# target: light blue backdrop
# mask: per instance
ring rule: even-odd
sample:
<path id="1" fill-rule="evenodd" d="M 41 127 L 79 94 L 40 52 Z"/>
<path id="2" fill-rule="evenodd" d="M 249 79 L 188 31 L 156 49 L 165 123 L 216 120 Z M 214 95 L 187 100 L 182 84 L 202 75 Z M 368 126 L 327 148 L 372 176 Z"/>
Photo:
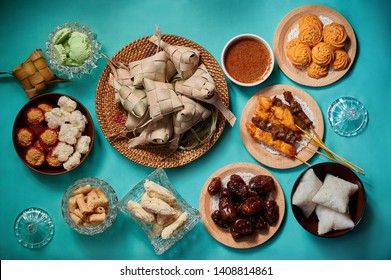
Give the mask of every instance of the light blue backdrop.
<path id="1" fill-rule="evenodd" d="M 391 190 L 389 177 L 391 148 L 388 140 L 391 136 L 389 121 L 389 107 L 391 103 L 390 68 L 391 22 L 389 14 L 391 6 L 389 1 L 315 1 L 328 6 L 345 16 L 354 29 L 358 43 L 358 52 L 353 66 L 347 75 L 333 85 L 317 88 L 300 86 L 288 78 L 276 66 L 267 82 L 257 87 L 243 88 L 228 82 L 232 110 L 239 120 L 243 107 L 252 95 L 266 86 L 274 84 L 289 84 L 302 88 L 317 101 L 324 116 L 330 103 L 340 96 L 352 96 L 362 101 L 368 109 L 370 121 L 366 130 L 356 137 L 344 138 L 334 133 L 326 120 L 324 141 L 329 147 L 365 169 L 367 175 L 361 178 L 367 191 L 367 208 L 362 221 L 353 232 L 339 239 L 325 239 L 316 237 L 303 230 L 293 216 L 289 203 L 292 185 L 305 166 L 284 170 L 268 168 L 281 184 L 287 201 L 285 218 L 279 231 L 270 241 L 254 249 L 240 250 L 229 248 L 215 241 L 200 222 L 190 234 L 162 256 L 157 256 L 146 237 L 133 221 L 120 212 L 114 225 L 104 233 L 96 236 L 82 236 L 70 229 L 61 216 L 60 203 L 66 188 L 81 177 L 98 177 L 110 183 L 121 199 L 131 187 L 154 170 L 130 161 L 114 149 L 104 137 L 97 121 L 95 106 L 95 92 L 99 78 L 105 66 L 105 61 L 101 58 L 97 69 L 89 76 L 71 83 L 55 86 L 50 90 L 71 95 L 80 100 L 90 110 L 96 129 L 96 137 L 93 151 L 85 163 L 76 170 L 64 175 L 52 177 L 33 172 L 22 163 L 14 150 L 12 142 L 12 126 L 17 113 L 28 100 L 19 83 L 12 77 L 0 77 L 1 108 L 0 113 L 0 186 L 1 190 L 0 259 L 391 259 L 391 219 L 390 210 Z M 8 0 L 0 2 L 0 71 L 9 71 L 26 59 L 35 48 L 45 49 L 45 42 L 56 25 L 75 21 L 87 25 L 96 33 L 106 55 L 111 56 L 127 44 L 137 39 L 154 33 L 156 23 L 160 26 L 162 33 L 175 34 L 193 40 L 208 50 L 220 62 L 221 49 L 231 37 L 241 33 L 256 33 L 272 44 L 274 33 L 281 19 L 294 8 L 315 2 L 300 0 L 291 1 L 257 0 L 157 1 L 101 1 L 35 1 Z M 166 170 L 174 186 L 191 205 L 199 209 L 199 194 L 206 179 L 215 171 L 225 165 L 241 161 L 257 163 L 247 151 L 241 141 L 238 121 L 233 128 L 227 126 L 217 144 L 202 157 L 185 166 Z M 43 207 L 53 218 L 56 229 L 52 243 L 38 251 L 28 250 L 18 244 L 13 233 L 13 223 L 18 213 L 29 206 Z M 314 156 L 310 163 L 326 161 L 321 156 Z"/>

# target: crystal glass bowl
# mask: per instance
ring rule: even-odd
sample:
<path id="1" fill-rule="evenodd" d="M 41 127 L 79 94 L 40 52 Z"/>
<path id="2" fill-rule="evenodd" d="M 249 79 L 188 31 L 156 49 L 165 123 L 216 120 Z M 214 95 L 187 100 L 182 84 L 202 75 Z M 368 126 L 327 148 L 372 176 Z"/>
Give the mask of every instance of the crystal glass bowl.
<path id="1" fill-rule="evenodd" d="M 76 22 L 74 23 L 65 23 L 61 26 L 57 26 L 53 32 L 49 33 L 49 38 L 46 44 L 46 54 L 48 58 L 49 63 L 52 68 L 59 76 L 66 75 L 70 78 L 81 78 L 85 74 L 90 74 L 93 69 L 97 67 L 96 63 L 101 56 L 100 50 L 102 46 L 97 40 L 97 35 L 91 31 L 89 27 L 85 25 L 81 25 Z M 71 66 L 63 65 L 58 62 L 56 58 L 53 40 L 53 38 L 57 32 L 64 28 L 69 28 L 72 32 L 76 31 L 82 33 L 86 35 L 91 46 L 91 51 L 89 57 L 85 60 L 83 64 L 79 66 Z"/>
<path id="2" fill-rule="evenodd" d="M 88 235 L 93 235 L 101 233 L 107 229 L 112 225 L 116 218 L 118 210 L 118 201 L 117 196 L 113 188 L 106 182 L 102 180 L 95 178 L 82 178 L 72 184 L 67 190 L 64 195 L 62 199 L 61 207 L 62 211 L 62 215 L 66 222 L 72 229 L 81 234 Z M 99 188 L 103 190 L 109 202 L 105 220 L 101 223 L 97 225 L 79 225 L 71 218 L 69 208 L 69 199 L 74 196 L 74 190 L 89 184 L 93 188 Z"/>
<path id="3" fill-rule="evenodd" d="M 145 179 L 140 182 L 127 193 L 119 203 L 119 209 L 136 222 L 144 231 L 148 237 L 157 255 L 159 255 L 163 253 L 184 237 L 198 222 L 201 218 L 200 212 L 187 203 L 172 186 L 164 170 L 159 168 L 153 172 Z M 188 219 L 185 225 L 171 237 L 167 239 L 162 239 L 161 236 L 157 236 L 153 231 L 152 226 L 139 218 L 130 211 L 127 206 L 128 201 L 131 200 L 140 203 L 141 197 L 145 191 L 144 186 L 144 182 L 147 180 L 152 181 L 162 186 L 172 192 L 177 199 L 177 203 L 182 209 L 182 211 L 188 213 Z"/>

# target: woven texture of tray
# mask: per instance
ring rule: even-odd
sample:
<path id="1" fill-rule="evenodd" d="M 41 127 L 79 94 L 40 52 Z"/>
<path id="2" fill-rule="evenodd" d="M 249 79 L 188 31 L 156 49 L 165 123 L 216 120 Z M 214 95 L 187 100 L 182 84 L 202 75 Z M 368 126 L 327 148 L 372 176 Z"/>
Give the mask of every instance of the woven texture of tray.
<path id="1" fill-rule="evenodd" d="M 166 148 L 128 148 L 128 139 L 124 138 L 111 140 L 109 136 L 117 133 L 123 130 L 126 118 L 126 114 L 115 103 L 114 94 L 114 90 L 108 83 L 110 68 L 107 64 L 99 80 L 96 92 L 96 111 L 99 124 L 106 138 L 114 148 L 127 158 L 139 164 L 155 168 L 171 168 L 181 166 L 193 161 L 207 152 L 216 142 L 223 132 L 226 122 L 220 112 L 217 120 L 216 131 L 209 142 L 192 150 L 178 150 L 174 152 Z M 164 34 L 161 39 L 171 45 L 185 46 L 196 49 L 200 51 L 200 63 L 204 63 L 216 84 L 216 88 L 223 103 L 229 107 L 229 97 L 228 88 L 225 77 L 219 64 L 209 52 L 199 45 L 192 41 L 176 35 Z M 147 39 L 151 36 L 147 36 L 134 41 L 123 48 L 111 58 L 112 61 L 117 62 L 127 63 L 148 57 L 156 53 L 157 47 Z"/>

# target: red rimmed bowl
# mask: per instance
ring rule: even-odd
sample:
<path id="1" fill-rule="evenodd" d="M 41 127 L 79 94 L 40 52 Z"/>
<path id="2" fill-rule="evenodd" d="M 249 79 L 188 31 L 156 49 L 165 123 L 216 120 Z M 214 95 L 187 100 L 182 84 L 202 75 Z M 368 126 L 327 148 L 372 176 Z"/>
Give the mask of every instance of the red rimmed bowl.
<path id="1" fill-rule="evenodd" d="M 330 238 L 339 237 L 344 235 L 355 229 L 361 220 L 364 214 L 366 206 L 366 195 L 364 187 L 359 177 L 350 169 L 338 163 L 328 162 L 316 164 L 302 172 L 295 182 L 292 189 L 291 196 L 291 207 L 294 215 L 299 224 L 307 231 L 319 237 Z M 348 206 L 349 210 L 348 212 L 351 218 L 354 223 L 354 227 L 342 230 L 332 230 L 327 233 L 320 235 L 318 233 L 318 223 L 319 221 L 314 211 L 308 218 L 306 218 L 299 207 L 292 204 L 292 198 L 304 174 L 312 168 L 318 178 L 323 182 L 327 174 L 330 174 L 357 185 L 359 189 L 350 197 Z"/>
<path id="2" fill-rule="evenodd" d="M 92 149 L 94 141 L 94 126 L 92 118 L 86 107 L 79 101 L 73 97 L 62 93 L 48 93 L 46 94 L 42 94 L 32 99 L 23 106 L 17 115 L 14 122 L 12 136 L 15 150 L 22 162 L 31 169 L 39 173 L 49 175 L 57 175 L 66 173 L 73 170 L 82 164 L 86 160 Z M 88 135 L 90 139 L 89 149 L 87 153 L 82 154 L 79 164 L 70 170 L 66 170 L 63 166 L 55 167 L 48 165 L 46 162 L 37 167 L 30 164 L 26 161 L 25 157 L 26 149 L 29 147 L 23 147 L 18 144 L 17 133 L 20 128 L 30 128 L 35 134 L 36 138 L 42 130 L 46 128 L 45 121 L 41 124 L 37 126 L 31 125 L 26 121 L 26 112 L 30 109 L 38 106 L 38 105 L 43 103 L 51 105 L 53 108 L 58 107 L 57 102 L 61 96 L 65 96 L 71 99 L 77 103 L 76 110 L 79 110 L 86 118 L 88 123 L 87 124 L 82 135 Z M 45 157 L 48 152 L 50 151 L 45 151 Z"/>

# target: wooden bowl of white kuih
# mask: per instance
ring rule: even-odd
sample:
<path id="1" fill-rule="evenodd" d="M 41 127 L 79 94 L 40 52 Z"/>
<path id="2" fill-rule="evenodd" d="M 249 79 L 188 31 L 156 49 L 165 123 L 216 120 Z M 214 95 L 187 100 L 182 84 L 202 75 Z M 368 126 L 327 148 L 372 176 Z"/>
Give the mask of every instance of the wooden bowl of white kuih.
<path id="1" fill-rule="evenodd" d="M 291 196 L 291 205 L 294 216 L 300 225 L 307 231 L 319 237 L 330 238 L 339 237 L 345 235 L 355 229 L 361 220 L 364 214 L 366 206 L 366 195 L 364 187 L 359 177 L 350 169 L 338 163 L 330 162 L 325 162 L 323 163 L 316 164 L 302 172 L 293 186 Z M 349 197 L 348 208 L 348 213 L 355 226 L 340 230 L 332 230 L 323 234 L 319 234 L 318 231 L 319 220 L 314 210 L 308 218 L 304 215 L 302 209 L 292 203 L 293 196 L 304 174 L 312 168 L 317 177 L 323 182 L 328 173 L 346 181 L 357 185 L 358 189 L 354 194 Z M 339 224 L 345 222 L 340 220 L 336 222 L 330 221 L 330 223 Z"/>

